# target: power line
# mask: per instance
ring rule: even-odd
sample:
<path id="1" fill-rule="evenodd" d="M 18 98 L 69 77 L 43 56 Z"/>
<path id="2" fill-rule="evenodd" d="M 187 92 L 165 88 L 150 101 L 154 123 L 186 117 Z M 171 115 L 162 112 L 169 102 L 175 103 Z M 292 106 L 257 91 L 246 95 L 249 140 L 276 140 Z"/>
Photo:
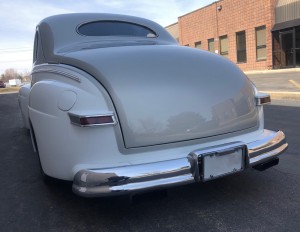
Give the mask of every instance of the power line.
<path id="1" fill-rule="evenodd" d="M 4 54 L 13 53 L 21 53 L 26 52 L 30 52 L 33 50 L 24 50 L 16 51 L 18 50 L 14 51 L 3 51 L 5 52 L 0 51 L 0 54 Z"/>
<path id="2" fill-rule="evenodd" d="M 32 47 L 15 47 L 13 48 L 6 48 L 0 49 L 0 51 L 15 50 L 24 50 L 25 49 L 32 50 Z"/>
<path id="3" fill-rule="evenodd" d="M 2 63 L 8 63 L 21 62 L 25 62 L 26 60 L 26 62 L 30 61 L 31 63 L 31 59 L 23 59 L 21 60 L 6 61 L 0 61 L 0 65 Z"/>

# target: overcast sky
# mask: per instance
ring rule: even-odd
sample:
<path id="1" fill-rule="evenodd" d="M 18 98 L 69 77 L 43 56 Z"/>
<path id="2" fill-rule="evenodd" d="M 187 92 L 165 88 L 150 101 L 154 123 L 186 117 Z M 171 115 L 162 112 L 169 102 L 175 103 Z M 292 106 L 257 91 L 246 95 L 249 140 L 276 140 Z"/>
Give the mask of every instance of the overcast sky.
<path id="1" fill-rule="evenodd" d="M 33 41 L 34 37 L 35 27 L 42 19 L 51 15 L 67 13 L 87 12 L 110 13 L 125 14 L 143 17 L 154 21 L 164 26 L 169 25 L 177 21 L 178 16 L 184 15 L 189 12 L 207 5 L 216 0 L 88 0 L 51 0 L 0 0 L 0 7 L 1 11 L 0 18 L 0 75 L 6 69 L 11 68 L 15 68 L 22 72 L 31 70 L 32 50 Z"/>

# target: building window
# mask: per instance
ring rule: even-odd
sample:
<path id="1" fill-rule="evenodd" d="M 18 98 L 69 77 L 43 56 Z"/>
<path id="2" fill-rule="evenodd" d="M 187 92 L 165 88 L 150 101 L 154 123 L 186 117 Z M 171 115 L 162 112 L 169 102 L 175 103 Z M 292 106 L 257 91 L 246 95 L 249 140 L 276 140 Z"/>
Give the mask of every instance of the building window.
<path id="1" fill-rule="evenodd" d="M 228 57 L 228 39 L 227 35 L 223 35 L 225 36 L 221 36 L 220 39 L 220 54 L 225 57 Z"/>
<path id="2" fill-rule="evenodd" d="M 208 50 L 211 52 L 215 52 L 214 43 L 214 38 L 210 38 L 212 39 L 208 39 Z"/>
<path id="3" fill-rule="evenodd" d="M 266 27 L 264 26 L 259 27 L 255 28 L 256 36 L 256 58 L 258 61 L 261 60 L 266 60 Z"/>
<path id="4" fill-rule="evenodd" d="M 195 42 L 195 48 L 201 49 L 201 41 L 197 41 L 199 42 Z"/>
<path id="5" fill-rule="evenodd" d="M 185 44 L 187 45 L 183 45 L 189 47 L 189 44 Z"/>
<path id="6" fill-rule="evenodd" d="M 236 33 L 236 40 L 237 58 L 237 63 L 245 63 L 247 62 L 246 47 L 246 36 L 245 31 L 241 31 Z"/>

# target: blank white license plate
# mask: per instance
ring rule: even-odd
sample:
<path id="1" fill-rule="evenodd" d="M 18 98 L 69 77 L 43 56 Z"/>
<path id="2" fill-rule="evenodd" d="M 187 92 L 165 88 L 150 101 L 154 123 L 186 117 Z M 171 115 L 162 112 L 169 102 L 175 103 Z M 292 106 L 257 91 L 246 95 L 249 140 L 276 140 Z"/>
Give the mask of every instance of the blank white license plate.
<path id="1" fill-rule="evenodd" d="M 244 158 L 244 149 L 245 148 L 241 147 L 240 148 L 236 148 L 218 152 L 208 154 L 204 154 L 203 159 L 203 180 L 206 181 L 213 179 L 236 172 L 243 170 L 244 166 L 243 164 Z"/>

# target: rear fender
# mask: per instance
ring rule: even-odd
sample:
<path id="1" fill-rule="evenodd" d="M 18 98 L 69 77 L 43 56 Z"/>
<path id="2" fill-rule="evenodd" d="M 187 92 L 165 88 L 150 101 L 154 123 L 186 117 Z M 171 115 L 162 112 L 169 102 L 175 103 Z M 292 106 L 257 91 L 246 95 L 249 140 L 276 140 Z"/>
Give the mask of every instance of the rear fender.
<path id="1" fill-rule="evenodd" d="M 30 90 L 31 86 L 30 84 L 26 84 L 21 87 L 19 91 L 18 98 L 19 106 L 23 120 L 25 128 L 30 129 L 29 118 L 28 110 L 29 98 Z"/>
<path id="2" fill-rule="evenodd" d="M 72 167 L 87 158 L 84 154 L 87 152 L 86 148 L 90 146 L 91 150 L 97 151 L 97 146 L 103 146 L 110 147 L 106 144 L 116 144 L 114 132 L 114 126 L 89 128 L 82 128 L 72 124 L 70 120 L 69 113 L 76 113 L 80 115 L 91 115 L 109 111 L 115 113 L 112 105 L 105 94 L 105 90 L 102 90 L 88 79 L 81 74 L 75 71 L 59 65 L 41 65 L 34 69 L 32 78 L 33 82 L 29 97 L 29 117 L 32 124 L 32 129 L 34 132 L 42 166 L 46 175 L 60 179 L 71 180 L 73 177 Z M 100 141 L 98 140 L 105 137 L 106 141 Z M 70 79 L 71 75 L 79 79 Z M 99 156 L 99 154 L 93 153 L 92 156 Z M 117 145 L 111 146 L 117 149 Z"/>

